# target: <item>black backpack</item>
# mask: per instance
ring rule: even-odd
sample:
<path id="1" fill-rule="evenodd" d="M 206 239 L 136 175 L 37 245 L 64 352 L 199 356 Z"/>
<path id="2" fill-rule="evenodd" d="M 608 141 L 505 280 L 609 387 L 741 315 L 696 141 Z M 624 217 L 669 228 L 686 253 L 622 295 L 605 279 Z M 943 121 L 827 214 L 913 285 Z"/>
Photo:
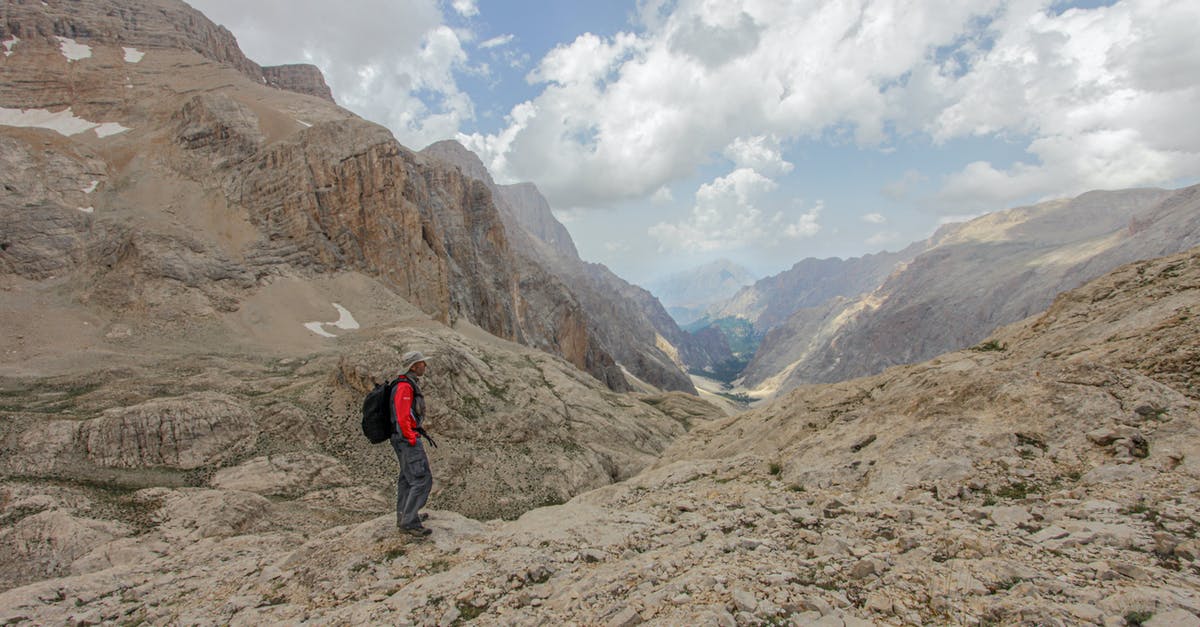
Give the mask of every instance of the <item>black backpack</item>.
<path id="1" fill-rule="evenodd" d="M 388 440 L 394 431 L 394 426 L 391 414 L 391 403 L 392 391 L 399 379 L 394 379 L 389 382 L 378 385 L 366 395 L 362 408 L 362 427 L 363 433 L 372 444 L 377 444 Z"/>

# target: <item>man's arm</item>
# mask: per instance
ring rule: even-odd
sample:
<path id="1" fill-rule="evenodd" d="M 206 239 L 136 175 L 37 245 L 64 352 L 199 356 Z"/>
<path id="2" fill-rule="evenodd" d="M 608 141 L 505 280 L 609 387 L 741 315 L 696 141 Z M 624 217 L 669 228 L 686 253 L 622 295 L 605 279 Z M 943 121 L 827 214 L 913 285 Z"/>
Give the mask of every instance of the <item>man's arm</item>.
<path id="1" fill-rule="evenodd" d="M 412 414 L 413 390 L 412 386 L 402 381 L 397 383 L 394 395 L 394 407 L 398 431 L 410 445 L 416 445 L 417 441 L 416 424 Z"/>

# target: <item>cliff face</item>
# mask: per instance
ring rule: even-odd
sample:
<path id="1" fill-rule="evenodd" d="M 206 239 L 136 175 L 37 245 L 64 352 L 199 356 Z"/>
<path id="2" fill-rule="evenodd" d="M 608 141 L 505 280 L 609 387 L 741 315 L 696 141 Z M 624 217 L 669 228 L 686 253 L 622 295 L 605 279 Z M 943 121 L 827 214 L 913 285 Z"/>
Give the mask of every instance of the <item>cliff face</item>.
<path id="1" fill-rule="evenodd" d="M 442 141 L 425 148 L 421 154 L 455 166 L 467 176 L 483 182 L 493 191 L 509 239 L 516 254 L 527 259 L 530 265 L 542 269 L 569 290 L 586 314 L 588 333 L 622 366 L 639 379 L 659 388 L 695 393 L 695 389 L 685 371 L 689 367 L 700 368 L 720 360 L 720 353 L 680 330 L 653 295 L 619 278 L 604 266 L 581 261 L 568 232 L 553 216 L 546 201 L 532 184 L 498 186 L 476 155 L 457 142 Z"/>
<path id="2" fill-rule="evenodd" d="M 532 236 L 549 246 L 558 256 L 572 260 L 579 260 L 579 254 L 568 231 L 554 216 L 546 200 L 534 184 L 530 183 L 515 183 L 517 184 L 497 186 L 500 194 L 513 211 L 518 224 Z"/>

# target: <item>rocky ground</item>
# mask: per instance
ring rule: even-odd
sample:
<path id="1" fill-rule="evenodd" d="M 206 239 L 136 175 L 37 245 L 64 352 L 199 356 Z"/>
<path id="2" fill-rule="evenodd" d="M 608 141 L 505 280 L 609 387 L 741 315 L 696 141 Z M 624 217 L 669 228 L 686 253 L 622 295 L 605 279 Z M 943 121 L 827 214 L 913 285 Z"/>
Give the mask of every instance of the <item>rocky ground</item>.
<path id="1" fill-rule="evenodd" d="M 509 519 L 474 520 L 444 509 L 431 512 L 432 537 L 421 541 L 396 533 L 393 517 L 348 481 L 336 460 L 313 454 L 271 455 L 219 473 L 205 486 L 102 491 L 9 478 L 3 485 L 5 551 L 49 577 L 0 593 L 0 619 L 7 623 L 128 624 L 543 624 L 850 625 L 997 624 L 1200 625 L 1200 407 L 1195 394 L 1200 249 L 1186 254 L 1129 266 L 1060 298 L 1046 314 L 1006 329 L 974 349 L 842 384 L 802 388 L 770 405 L 734 417 L 695 424 L 650 468 L 627 480 Z M 688 410 L 676 400 L 646 398 L 646 402 Z"/>

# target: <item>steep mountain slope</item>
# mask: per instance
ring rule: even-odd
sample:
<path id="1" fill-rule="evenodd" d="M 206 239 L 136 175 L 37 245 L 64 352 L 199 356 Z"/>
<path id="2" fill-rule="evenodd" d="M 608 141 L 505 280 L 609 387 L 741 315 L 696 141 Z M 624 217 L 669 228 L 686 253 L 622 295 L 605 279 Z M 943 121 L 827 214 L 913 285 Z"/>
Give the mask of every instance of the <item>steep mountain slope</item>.
<path id="1" fill-rule="evenodd" d="M 899 265 L 907 262 L 928 247 L 927 242 L 918 242 L 897 253 L 882 252 L 844 260 L 837 258 L 822 259 L 808 258 L 794 264 L 791 269 L 760 280 L 740 290 L 729 299 L 706 311 L 707 317 L 714 320 L 730 317 L 744 318 L 750 321 L 760 333 L 765 333 L 787 320 L 793 313 L 801 309 L 818 306 L 838 297 L 853 298 L 877 288 Z"/>
<path id="2" fill-rule="evenodd" d="M 637 378 L 660 388 L 695 393 L 695 389 L 684 370 L 689 367 L 700 369 L 725 359 L 727 351 L 704 343 L 682 331 L 652 294 L 623 280 L 601 264 L 583 262 L 578 256 L 568 233 L 553 216 L 546 201 L 532 184 L 501 186 L 496 184 L 477 156 L 456 141 L 442 141 L 425 148 L 421 154 L 458 166 L 465 175 L 485 183 L 493 192 L 515 251 L 528 258 L 564 283 L 579 300 L 588 317 L 588 329 L 617 362 Z"/>
<path id="3" fill-rule="evenodd" d="M 1132 264 L 1059 298 L 1046 313 L 1002 330 L 982 346 L 860 380 L 801 388 L 761 409 L 698 427 L 671 447 L 656 468 L 557 505 L 531 511 L 514 521 L 473 521 L 449 512 L 433 511 L 431 542 L 397 538 L 389 516 L 346 523 L 330 511 L 314 516 L 314 499 L 267 498 L 219 485 L 211 490 L 151 488 L 117 498 L 129 511 L 69 487 L 40 492 L 10 481 L 4 487 L 19 521 L 4 542 L 53 537 L 38 558 L 60 560 L 73 573 L 0 593 L 0 621 L 303 622 L 327 623 L 629 624 L 1128 624 L 1193 625 L 1200 620 L 1200 501 L 1200 397 L 1196 396 L 1200 335 L 1200 248 L 1181 255 Z"/>
<path id="4" fill-rule="evenodd" d="M 767 338 L 755 361 L 746 371 L 746 385 L 788 389 L 807 382 L 829 382 L 876 373 L 889 366 L 915 362 L 980 341 L 998 326 L 1018 320 L 1046 307 L 1056 295 L 1128 261 L 1176 252 L 1200 243 L 1200 187 L 1174 191 L 1154 190 L 1094 192 L 1072 199 L 999 212 L 941 230 L 934 236 L 929 249 L 891 275 L 876 291 L 857 299 L 801 311 Z"/>
<path id="5" fill-rule="evenodd" d="M 0 396 L 0 475 L 36 491 L 48 485 L 101 499 L 150 486 L 228 487 L 270 495 L 295 491 L 269 479 L 292 472 L 321 479 L 305 498 L 342 512 L 387 511 L 396 461 L 387 446 L 369 447 L 355 422 L 363 395 L 375 382 L 394 375 L 399 354 L 412 347 L 430 352 L 430 430 L 444 445 L 430 455 L 440 474 L 436 505 L 479 517 L 510 516 L 634 473 L 699 416 L 703 404 L 660 394 L 640 398 L 611 392 L 630 387 L 620 368 L 589 332 L 581 305 L 558 280 L 513 255 L 489 188 L 451 167 L 404 149 L 384 128 L 358 119 L 326 99 L 273 88 L 225 32 L 180 2 L 5 3 L 0 40 L 16 42 L 0 64 Z M 42 545 L 12 536 L 19 511 L 0 519 L 6 558 L 0 569 L 6 587 L 36 574 L 69 572 L 61 557 L 41 559 Z"/>
<path id="6" fill-rule="evenodd" d="M 35 4 L 8 5 L 3 35 L 20 39 L 5 60 L 0 105 L 7 111 L 24 110 L 76 126 L 57 134 L 29 127 L 29 113 L 7 115 L 4 183 L 12 193 L 0 218 L 7 235 L 0 261 L 7 272 L 34 280 L 85 267 L 91 272 L 89 296 L 111 307 L 141 307 L 181 318 L 236 306 L 237 292 L 273 276 L 362 270 L 445 323 L 464 318 L 497 335 L 559 354 L 619 390 L 629 389 L 618 367 L 589 334 L 583 312 L 566 287 L 538 269 L 522 267 L 512 253 L 488 189 L 450 167 L 426 161 L 399 145 L 384 128 L 362 121 L 327 101 L 267 88 L 260 68 L 243 58 L 228 34 L 182 4 L 164 1 L 153 3 L 82 2 L 59 8 Z M 97 33 L 79 43 L 67 35 Z M 88 50 L 77 59 L 63 51 Z"/>

